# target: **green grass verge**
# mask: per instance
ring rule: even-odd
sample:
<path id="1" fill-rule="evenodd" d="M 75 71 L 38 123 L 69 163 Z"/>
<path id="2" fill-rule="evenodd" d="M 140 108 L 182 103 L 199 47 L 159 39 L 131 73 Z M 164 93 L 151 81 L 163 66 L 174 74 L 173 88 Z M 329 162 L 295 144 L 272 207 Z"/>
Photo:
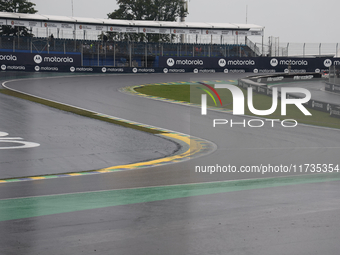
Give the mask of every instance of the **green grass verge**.
<path id="1" fill-rule="evenodd" d="M 26 100 L 45 105 L 53 108 L 72 113 L 82 116 L 91 118 L 111 123 L 125 127 L 130 128 L 149 133 L 155 134 L 159 134 L 164 133 L 164 132 L 157 130 L 152 129 L 145 127 L 140 126 L 122 121 L 114 119 L 111 119 L 104 116 L 100 116 L 96 115 L 96 113 L 89 111 L 70 106 L 65 105 L 60 103 L 54 102 L 36 97 L 28 95 L 18 92 L 6 89 L 2 89 L 1 88 L 0 93 L 7 95 L 12 96 Z"/>
<path id="2" fill-rule="evenodd" d="M 202 90 L 196 88 L 203 86 L 199 84 L 195 85 L 182 85 L 149 85 L 134 89 L 140 93 L 159 97 L 181 101 L 189 102 L 197 104 L 201 104 L 201 98 Z M 340 119 L 330 117 L 327 113 L 310 109 L 308 109 L 313 116 L 306 116 L 294 105 L 287 105 L 287 116 L 281 116 L 281 101 L 278 99 L 278 106 L 276 110 L 273 114 L 263 117 L 270 119 L 295 119 L 299 123 L 334 128 L 340 128 Z M 253 103 L 255 108 L 259 110 L 265 110 L 270 108 L 272 104 L 272 100 L 271 97 L 259 94 L 253 93 Z M 230 91 L 225 89 L 217 89 L 217 91 L 222 98 L 223 108 L 232 110 L 232 95 Z M 245 114 L 251 116 L 257 116 L 250 112 L 245 101 Z M 208 106 L 215 106 L 213 101 L 208 95 Z M 246 99 L 247 91 L 242 89 Z"/>

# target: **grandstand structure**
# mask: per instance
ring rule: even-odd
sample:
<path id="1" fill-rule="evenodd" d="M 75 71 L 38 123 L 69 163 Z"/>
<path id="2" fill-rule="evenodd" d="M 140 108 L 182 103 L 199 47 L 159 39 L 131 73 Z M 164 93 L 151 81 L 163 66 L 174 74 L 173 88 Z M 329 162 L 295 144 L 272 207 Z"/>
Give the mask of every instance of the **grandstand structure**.
<path id="1" fill-rule="evenodd" d="M 159 57 L 167 56 L 176 57 L 254 57 L 263 55 L 263 47 L 264 27 L 252 24 L 178 22 L 135 20 L 121 20 L 69 17 L 34 14 L 27 14 L 0 12 L 0 26 L 27 27 L 33 35 L 32 37 L 8 36 L 0 36 L 0 52 L 15 52 L 49 54 L 80 54 L 82 66 L 146 67 L 155 67 Z M 140 34 L 167 35 L 171 38 L 171 42 L 149 42 L 145 40 L 141 42 L 126 40 L 122 36 L 115 40 L 107 40 L 106 35 L 112 33 L 120 35 L 127 34 Z M 262 43 L 257 44 L 249 40 L 253 36 L 262 37 Z M 184 34 L 185 42 L 179 39 Z"/>

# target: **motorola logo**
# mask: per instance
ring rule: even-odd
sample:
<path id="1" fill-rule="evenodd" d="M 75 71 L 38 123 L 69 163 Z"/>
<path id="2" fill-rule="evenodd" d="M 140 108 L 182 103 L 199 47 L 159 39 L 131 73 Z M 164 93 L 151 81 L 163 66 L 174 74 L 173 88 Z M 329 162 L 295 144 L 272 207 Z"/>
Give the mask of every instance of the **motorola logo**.
<path id="1" fill-rule="evenodd" d="M 102 69 L 103 74 L 104 72 L 105 74 L 107 70 L 104 66 Z"/>
<path id="2" fill-rule="evenodd" d="M 35 71 L 38 71 L 36 72 L 40 71 L 40 67 L 39 66 L 35 66 Z"/>
<path id="3" fill-rule="evenodd" d="M 176 61 L 172 58 L 168 58 L 167 61 L 167 65 L 171 67 L 174 66 L 175 62 Z"/>
<path id="4" fill-rule="evenodd" d="M 273 58 L 272 60 L 271 58 L 270 64 L 271 66 L 276 67 L 278 64 L 279 63 L 277 59 Z"/>
<path id="5" fill-rule="evenodd" d="M 34 61 L 36 64 L 40 64 L 43 60 L 41 56 L 39 55 L 35 55 L 34 57 Z"/>
<path id="6" fill-rule="evenodd" d="M 168 73 L 168 69 L 166 68 L 164 68 L 163 71 L 164 73 Z"/>
<path id="7" fill-rule="evenodd" d="M 327 58 L 324 62 L 324 66 L 327 67 L 333 66 L 332 65 L 332 60 L 328 59 Z"/>
<path id="8" fill-rule="evenodd" d="M 6 65 L 1 65 L 1 70 L 4 70 L 2 71 L 6 70 Z"/>
<path id="9" fill-rule="evenodd" d="M 132 69 L 133 73 L 137 73 L 138 71 L 138 69 L 136 68 L 134 68 Z"/>
<path id="10" fill-rule="evenodd" d="M 225 67 L 226 64 L 226 60 L 224 59 L 220 59 L 218 62 L 219 66 L 221 67 Z"/>
<path id="11" fill-rule="evenodd" d="M 73 72 L 75 72 L 75 67 L 70 67 L 70 71 Z"/>

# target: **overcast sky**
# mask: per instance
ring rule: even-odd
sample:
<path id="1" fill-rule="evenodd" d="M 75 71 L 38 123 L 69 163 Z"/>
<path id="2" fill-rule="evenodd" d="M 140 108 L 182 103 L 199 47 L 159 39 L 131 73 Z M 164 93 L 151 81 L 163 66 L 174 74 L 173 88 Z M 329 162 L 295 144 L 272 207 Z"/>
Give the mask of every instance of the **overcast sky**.
<path id="1" fill-rule="evenodd" d="M 308 0 L 286 0 L 282 1 L 272 0 L 239 0 L 235 1 L 221 0 L 190 0 L 189 5 L 189 14 L 185 21 L 196 22 L 239 23 L 246 24 L 246 15 L 249 24 L 253 24 L 260 25 L 265 27 L 265 39 L 267 42 L 269 36 L 279 37 L 279 42 L 302 43 L 336 43 L 340 42 L 339 24 L 340 6 L 340 0 L 326 0 L 322 1 Z M 73 0 L 73 12 L 75 17 L 107 18 L 107 14 L 118 8 L 115 0 Z M 72 0 L 29 0 L 35 4 L 39 14 L 44 14 L 64 16 L 72 16 Z M 248 8 L 248 16 L 246 11 Z"/>

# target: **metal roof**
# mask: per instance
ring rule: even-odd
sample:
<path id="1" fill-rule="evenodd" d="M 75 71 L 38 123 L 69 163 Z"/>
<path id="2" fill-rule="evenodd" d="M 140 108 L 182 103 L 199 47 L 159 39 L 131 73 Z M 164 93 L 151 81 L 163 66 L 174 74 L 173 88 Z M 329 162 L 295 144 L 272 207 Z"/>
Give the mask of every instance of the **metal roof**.
<path id="1" fill-rule="evenodd" d="M 51 15 L 29 14 L 18 13 L 0 12 L 0 19 L 13 20 L 18 20 L 48 22 L 65 23 L 80 24 L 97 25 L 118 26 L 128 26 L 143 27 L 170 28 L 174 29 L 178 28 L 183 29 L 183 28 L 192 29 L 229 30 L 263 30 L 265 27 L 257 25 L 251 24 L 245 24 L 223 23 L 213 23 L 191 22 L 179 22 L 159 21 L 137 20 L 129 20 L 109 19 L 91 18 L 77 17 L 57 16 Z"/>

